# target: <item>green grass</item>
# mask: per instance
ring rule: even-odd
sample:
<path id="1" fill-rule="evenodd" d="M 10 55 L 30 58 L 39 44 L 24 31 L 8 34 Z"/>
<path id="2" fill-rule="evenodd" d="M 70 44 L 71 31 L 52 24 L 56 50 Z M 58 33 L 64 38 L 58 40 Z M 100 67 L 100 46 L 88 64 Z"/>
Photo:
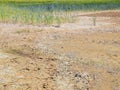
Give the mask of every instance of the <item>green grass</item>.
<path id="1" fill-rule="evenodd" d="M 32 3 L 30 2 L 35 3 L 68 3 L 66 4 L 71 3 L 79 3 L 79 4 L 83 3 L 81 4 L 85 3 L 83 4 L 88 3 L 120 3 L 120 0 L 1 0 L 1 2 L 19 2 L 26 3 L 27 2 Z"/>
<path id="2" fill-rule="evenodd" d="M 73 0 L 75 1 L 71 0 L 1 0 L 0 3 L 0 21 L 3 22 L 19 23 L 36 24 L 51 24 L 55 23 L 59 24 L 65 22 L 73 22 L 74 20 L 70 14 L 68 12 L 80 11 L 97 10 L 101 10 L 116 9 L 120 9 L 120 0 Z"/>

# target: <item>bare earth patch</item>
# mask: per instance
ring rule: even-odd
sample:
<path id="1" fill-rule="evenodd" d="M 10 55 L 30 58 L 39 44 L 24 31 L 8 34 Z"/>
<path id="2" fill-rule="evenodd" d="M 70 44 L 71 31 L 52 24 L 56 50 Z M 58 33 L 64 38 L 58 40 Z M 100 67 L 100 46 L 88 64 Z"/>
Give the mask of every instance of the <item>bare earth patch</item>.
<path id="1" fill-rule="evenodd" d="M 50 27 L 40 26 L 25 25 L 19 24 L 5 24 L 1 23 L 0 26 L 0 90 L 68 90 L 66 89 L 73 90 L 119 90 L 120 88 L 120 43 L 120 17 L 119 10 L 115 11 L 110 11 L 91 13 L 85 14 L 87 13 L 82 13 L 74 18 L 78 19 L 78 21 L 74 23 L 69 23 L 61 24 L 60 27 L 48 26 Z M 94 15 L 96 18 L 96 24 L 94 27 Z M 116 13 L 116 15 L 113 14 Z"/>

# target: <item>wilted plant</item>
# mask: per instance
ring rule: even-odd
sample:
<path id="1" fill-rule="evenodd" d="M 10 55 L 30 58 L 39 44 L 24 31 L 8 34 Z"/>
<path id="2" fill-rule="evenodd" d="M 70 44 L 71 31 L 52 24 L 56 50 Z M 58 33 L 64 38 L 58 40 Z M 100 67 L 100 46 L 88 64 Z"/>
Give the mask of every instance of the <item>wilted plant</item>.
<path id="1" fill-rule="evenodd" d="M 96 17 L 93 17 L 93 25 L 96 26 Z"/>

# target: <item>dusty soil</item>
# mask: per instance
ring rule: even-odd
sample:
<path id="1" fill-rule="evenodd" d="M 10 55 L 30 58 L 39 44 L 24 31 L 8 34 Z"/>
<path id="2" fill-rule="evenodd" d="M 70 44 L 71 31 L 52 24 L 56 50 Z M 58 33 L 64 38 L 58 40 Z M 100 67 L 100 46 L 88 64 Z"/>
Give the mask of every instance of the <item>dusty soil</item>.
<path id="1" fill-rule="evenodd" d="M 61 24 L 60 27 L 52 26 L 37 26 L 17 24 L 9 24 L 1 23 L 0 26 L 0 90 L 68 90 L 66 89 L 73 90 L 120 90 L 120 78 L 119 80 L 120 74 L 120 17 L 119 10 L 116 11 L 110 11 L 91 13 L 85 14 L 87 13 L 82 13 L 75 17 L 78 21 L 74 23 L 69 23 Z M 96 25 L 94 26 L 94 22 L 93 20 L 96 15 Z"/>

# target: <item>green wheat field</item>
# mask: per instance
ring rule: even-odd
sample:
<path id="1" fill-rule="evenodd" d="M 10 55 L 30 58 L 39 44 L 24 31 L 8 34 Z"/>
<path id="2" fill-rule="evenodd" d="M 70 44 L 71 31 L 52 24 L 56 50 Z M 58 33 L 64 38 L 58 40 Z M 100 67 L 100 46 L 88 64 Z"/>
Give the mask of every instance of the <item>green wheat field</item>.
<path id="1" fill-rule="evenodd" d="M 120 9 L 120 0 L 0 0 L 0 22 L 11 23 L 18 23 L 35 24 L 51 24 L 55 23 L 59 24 L 65 22 L 73 22 L 75 21 L 73 17 L 69 12 L 84 11 L 88 11 L 105 10 Z"/>

